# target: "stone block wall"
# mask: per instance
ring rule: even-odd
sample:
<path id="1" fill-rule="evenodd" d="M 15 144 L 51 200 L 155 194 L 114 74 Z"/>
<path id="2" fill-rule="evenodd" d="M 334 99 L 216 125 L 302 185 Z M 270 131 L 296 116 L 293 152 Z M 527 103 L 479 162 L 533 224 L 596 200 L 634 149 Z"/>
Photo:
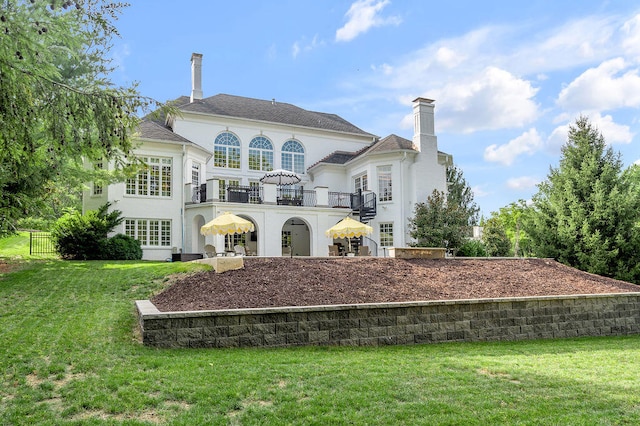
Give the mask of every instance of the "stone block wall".
<path id="1" fill-rule="evenodd" d="M 151 302 L 146 300 L 136 302 L 142 339 L 145 346 L 166 347 L 280 347 L 310 345 L 333 345 L 374 346 L 396 344 L 414 344 L 459 341 L 523 340 L 530 339 L 640 334 L 640 292 L 602 295 L 557 296 L 399 303 L 227 310 L 215 311 L 159 312 Z"/>
<path id="2" fill-rule="evenodd" d="M 389 257 L 395 258 L 406 259 L 444 259 L 446 254 L 446 248 L 437 248 L 415 247 L 389 247 Z"/>

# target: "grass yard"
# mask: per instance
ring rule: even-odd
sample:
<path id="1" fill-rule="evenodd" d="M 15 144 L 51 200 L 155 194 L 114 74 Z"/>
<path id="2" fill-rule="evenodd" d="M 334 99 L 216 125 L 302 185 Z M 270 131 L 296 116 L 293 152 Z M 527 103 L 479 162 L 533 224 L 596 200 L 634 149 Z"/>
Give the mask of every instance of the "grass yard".
<path id="1" fill-rule="evenodd" d="M 548 341 L 428 345 L 373 348 L 327 347 L 261 350 L 161 350 L 142 347 L 135 338 L 134 300 L 146 298 L 166 285 L 165 275 L 193 270 L 202 266 L 179 263 L 125 262 L 65 262 L 57 260 L 23 261 L 18 269 L 0 276 L 0 424 L 170 424 L 181 425 L 208 424 L 466 424 L 639 424 L 640 416 L 640 337 L 594 338 Z"/>

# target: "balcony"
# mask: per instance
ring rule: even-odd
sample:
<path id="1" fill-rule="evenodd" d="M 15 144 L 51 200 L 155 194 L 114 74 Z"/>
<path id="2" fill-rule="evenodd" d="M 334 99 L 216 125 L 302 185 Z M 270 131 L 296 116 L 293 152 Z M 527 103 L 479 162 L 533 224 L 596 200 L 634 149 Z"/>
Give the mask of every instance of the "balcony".
<path id="1" fill-rule="evenodd" d="M 267 184 L 258 186 L 248 186 L 228 185 L 221 190 L 217 180 L 211 180 L 204 184 L 194 187 L 190 183 L 186 185 L 190 198 L 184 201 L 189 204 L 196 204 L 208 202 L 246 203 L 253 204 L 267 204 L 296 207 L 324 207 L 349 209 L 360 214 L 365 213 L 369 216 L 375 216 L 376 200 L 375 194 L 371 192 L 364 193 L 360 191 L 355 193 L 335 192 L 330 191 L 325 187 L 319 187 L 313 190 L 292 187 L 271 185 Z"/>

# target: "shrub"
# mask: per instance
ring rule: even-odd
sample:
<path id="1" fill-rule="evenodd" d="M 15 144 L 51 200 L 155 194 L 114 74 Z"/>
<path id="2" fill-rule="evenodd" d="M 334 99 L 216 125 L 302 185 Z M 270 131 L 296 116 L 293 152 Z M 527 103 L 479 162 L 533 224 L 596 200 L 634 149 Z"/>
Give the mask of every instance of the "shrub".
<path id="1" fill-rule="evenodd" d="M 121 211 L 117 210 L 107 213 L 110 203 L 106 203 L 97 211 L 89 211 L 83 215 L 75 210 L 71 210 L 64 214 L 52 227 L 51 234 L 55 248 L 63 259 L 80 260 L 93 260 L 105 258 L 103 253 L 107 246 L 107 234 L 124 220 L 120 217 Z"/>
<path id="2" fill-rule="evenodd" d="M 107 239 L 104 244 L 101 255 L 104 260 L 140 260 L 142 257 L 142 249 L 139 241 L 129 236 L 118 234 Z"/>
<path id="3" fill-rule="evenodd" d="M 466 257 L 486 257 L 487 255 L 486 249 L 484 245 L 481 241 L 475 240 L 468 240 L 461 246 L 457 253 L 457 256 Z"/>

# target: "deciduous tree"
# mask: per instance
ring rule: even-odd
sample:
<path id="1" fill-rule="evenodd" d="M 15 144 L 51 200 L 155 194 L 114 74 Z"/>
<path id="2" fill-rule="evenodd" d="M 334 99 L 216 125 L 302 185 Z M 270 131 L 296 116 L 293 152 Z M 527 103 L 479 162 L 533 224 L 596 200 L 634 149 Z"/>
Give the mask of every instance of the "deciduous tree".
<path id="1" fill-rule="evenodd" d="M 135 86 L 116 88 L 109 79 L 112 67 L 109 51 L 112 40 L 117 34 L 114 22 L 124 4 L 106 2 L 99 0 L 28 0 L 3 0 L 0 14 L 0 235 L 12 230 L 16 219 L 21 216 L 36 213 L 39 205 L 47 201 L 48 188 L 61 176 L 81 175 L 84 171 L 80 164 L 82 157 L 91 161 L 110 160 L 118 166 L 125 166 L 133 147 L 130 136 L 138 121 L 138 113 L 151 105 L 151 100 L 140 96 Z"/>
<path id="2" fill-rule="evenodd" d="M 461 170 L 454 166 L 449 166 L 446 171 L 448 187 L 447 193 L 435 190 L 425 202 L 416 204 L 414 211 L 414 217 L 410 219 L 410 235 L 414 240 L 413 246 L 430 247 L 443 247 L 453 251 L 461 247 L 471 234 L 471 226 L 477 223 L 477 217 L 479 209 L 473 200 L 473 194 L 462 174 Z"/>

